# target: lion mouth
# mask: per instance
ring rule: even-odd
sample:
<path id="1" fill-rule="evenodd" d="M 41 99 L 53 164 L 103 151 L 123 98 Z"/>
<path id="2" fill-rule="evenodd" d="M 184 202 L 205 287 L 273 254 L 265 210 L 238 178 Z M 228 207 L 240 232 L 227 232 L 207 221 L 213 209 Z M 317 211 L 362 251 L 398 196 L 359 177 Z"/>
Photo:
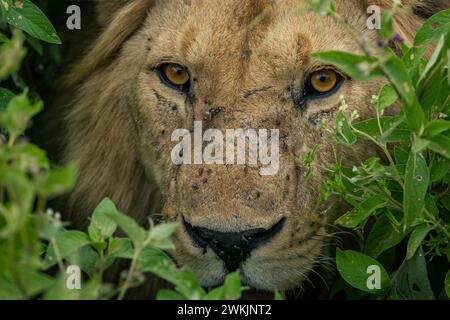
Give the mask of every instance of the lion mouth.
<path id="1" fill-rule="evenodd" d="M 286 219 L 283 217 L 269 229 L 265 229 L 259 228 L 246 231 L 234 232 L 221 232 L 199 227 L 194 227 L 183 218 L 183 224 L 186 231 L 191 238 L 195 246 L 201 248 L 205 254 L 207 249 L 211 248 L 216 254 L 223 261 L 228 272 L 232 272 L 238 269 L 241 264 L 245 262 L 250 255 L 252 251 L 262 246 L 267 243 L 277 235 L 283 228 Z"/>

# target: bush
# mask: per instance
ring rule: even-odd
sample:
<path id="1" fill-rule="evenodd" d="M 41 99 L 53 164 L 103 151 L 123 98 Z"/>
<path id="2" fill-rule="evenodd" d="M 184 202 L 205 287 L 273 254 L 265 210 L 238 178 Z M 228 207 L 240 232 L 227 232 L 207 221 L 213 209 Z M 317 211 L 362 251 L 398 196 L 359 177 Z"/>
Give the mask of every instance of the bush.
<path id="1" fill-rule="evenodd" d="M 323 124 L 336 148 L 350 148 L 359 141 L 365 140 L 377 146 L 384 155 L 384 159 L 373 157 L 350 168 L 344 166 L 337 157 L 334 166 L 319 169 L 327 171 L 329 179 L 323 183 L 319 206 L 331 196 L 338 196 L 352 208 L 336 220 L 337 226 L 354 231 L 358 246 L 352 250 L 336 249 L 336 263 L 341 279 L 331 291 L 331 297 L 344 290 L 348 298 L 427 299 L 450 297 L 450 186 L 450 101 L 449 97 L 450 87 L 450 9 L 430 18 L 418 33 L 413 48 L 401 43 L 402 53 L 399 58 L 387 45 L 390 40 L 401 41 L 392 31 L 392 12 L 386 12 L 383 18 L 382 40 L 377 47 L 370 46 L 369 42 L 358 39 L 366 56 L 340 52 L 324 52 L 313 54 L 315 59 L 335 66 L 353 78 L 362 81 L 381 76 L 390 80 L 372 100 L 376 118 L 358 121 L 358 114 L 348 114 L 345 98 L 341 97 L 341 108 L 334 124 Z M 149 272 L 173 284 L 173 289 L 160 290 L 157 299 L 238 299 L 246 288 L 241 285 L 238 271 L 229 275 L 222 286 L 206 292 L 188 267 L 178 268 L 164 251 L 174 248 L 170 238 L 177 224 L 161 224 L 144 229 L 126 215 L 118 211 L 110 199 L 104 199 L 93 212 L 88 230 L 84 232 L 67 229 L 69 224 L 61 221 L 61 215 L 48 208 L 48 201 L 70 190 L 76 181 L 76 166 L 57 167 L 50 163 L 44 151 L 28 141 L 24 135 L 33 118 L 44 106 L 37 92 L 51 86 L 60 62 L 58 45 L 60 41 L 53 26 L 38 7 L 28 0 L 17 1 L 1 0 L 0 8 L 0 125 L 2 129 L 0 151 L 0 299 L 123 299 L 130 288 L 141 285 Z M 105 283 L 104 275 L 118 259 L 129 261 L 129 268 L 117 283 Z M 329 15 L 342 22 L 331 1 L 311 0 L 312 9 L 323 15 Z M 380 284 L 372 283 L 376 290 L 368 288 L 367 276 L 376 267 L 381 274 Z M 79 266 L 85 280 L 82 290 L 66 290 L 78 284 L 73 276 L 79 271 L 72 266 Z M 385 110 L 397 102 L 403 105 L 401 113 L 395 116 L 385 116 Z M 320 150 L 319 145 L 302 160 L 312 169 L 315 155 Z M 424 59 L 425 51 L 432 48 L 433 53 L 430 59 Z M 39 70 L 29 70 L 33 65 L 41 65 Z M 116 236 L 119 228 L 126 237 Z"/>
<path id="2" fill-rule="evenodd" d="M 385 155 L 384 160 L 374 156 L 350 168 L 343 165 L 337 157 L 334 166 L 320 169 L 327 171 L 329 180 L 323 183 L 320 204 L 331 196 L 336 195 L 350 206 L 351 210 L 339 217 L 335 223 L 341 227 L 353 230 L 358 239 L 358 251 L 337 249 L 336 258 L 337 268 L 342 278 L 353 287 L 360 290 L 356 297 L 364 296 L 368 293 L 378 298 L 401 299 L 432 299 L 450 297 L 450 181 L 450 69 L 450 10 L 439 12 L 428 20 L 416 36 L 413 47 L 407 47 L 393 31 L 392 22 L 393 11 L 402 9 L 397 4 L 392 10 L 384 13 L 380 44 L 375 48 L 367 41 L 356 38 L 366 56 L 340 52 L 320 52 L 312 56 L 319 61 L 335 66 L 355 79 L 363 81 L 384 75 L 390 82 L 381 88 L 379 95 L 373 98 L 374 118 L 358 122 L 358 114 L 348 115 L 345 99 L 341 96 L 341 107 L 333 126 L 324 125 L 324 129 L 330 131 L 330 140 L 337 147 L 351 148 L 359 140 L 364 140 L 376 146 Z M 316 1 L 315 8 L 320 13 L 329 15 L 342 22 L 330 1 Z M 376 266 L 381 273 L 380 286 L 374 290 L 367 282 L 369 266 Z M 402 101 L 402 112 L 395 116 L 386 116 L 384 111 L 398 101 Z M 402 54 L 398 56 L 387 45 L 390 40 L 400 42 Z M 317 147 L 305 158 L 306 165 L 312 166 Z M 435 50 L 427 61 L 423 55 L 431 48 Z M 435 258 L 441 262 L 436 265 L 432 263 Z"/>

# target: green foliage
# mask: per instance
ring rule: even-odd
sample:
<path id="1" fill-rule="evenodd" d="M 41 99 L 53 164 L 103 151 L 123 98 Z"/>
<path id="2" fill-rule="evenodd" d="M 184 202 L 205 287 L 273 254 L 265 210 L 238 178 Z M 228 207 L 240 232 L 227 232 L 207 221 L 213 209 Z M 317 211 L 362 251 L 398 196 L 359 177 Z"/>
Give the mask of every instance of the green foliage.
<path id="1" fill-rule="evenodd" d="M 383 76 L 389 81 L 372 101 L 374 118 L 359 121 L 357 114 L 348 112 L 353 106 L 348 106 L 342 96 L 340 110 L 334 124 L 323 124 L 329 130 L 329 140 L 335 149 L 336 163 L 328 168 L 317 168 L 326 172 L 329 179 L 323 183 L 319 206 L 332 195 L 337 195 L 352 208 L 335 221 L 336 225 L 353 230 L 358 238 L 359 251 L 337 250 L 336 263 L 341 277 L 354 288 L 361 290 L 361 296 L 368 292 L 378 298 L 401 299 L 431 299 L 441 296 L 444 290 L 448 293 L 449 271 L 450 267 L 447 259 L 440 259 L 440 267 L 447 271 L 443 274 L 438 270 L 430 270 L 432 258 L 449 257 L 450 247 L 450 120 L 450 79 L 449 74 L 450 40 L 450 9 L 436 14 L 427 21 L 417 35 L 412 49 L 402 43 L 402 55 L 398 56 L 385 44 L 370 45 L 370 41 L 355 38 L 365 55 L 358 55 L 335 51 L 314 53 L 313 57 L 320 62 L 332 65 L 354 79 L 365 81 Z M 367 159 L 349 169 L 339 160 L 339 150 L 351 148 L 360 143 L 371 145 L 380 150 L 384 157 Z M 381 267 L 382 290 L 369 290 L 365 282 L 369 276 L 366 271 L 368 263 Z M 388 40 L 395 37 L 392 26 L 393 11 L 400 9 L 397 4 L 393 10 L 384 13 L 379 37 Z M 399 100 L 402 105 L 401 113 L 395 116 L 385 116 L 385 111 Z M 434 281 L 442 284 L 432 288 L 428 275 L 439 277 Z M 310 153 L 303 162 L 310 167 L 314 166 Z M 344 22 L 333 10 L 327 13 L 338 21 Z M 385 261 L 387 256 L 393 256 L 395 263 Z M 433 52 L 429 58 L 424 57 L 427 49 Z M 328 1 L 320 1 L 325 6 Z"/>
<path id="2" fill-rule="evenodd" d="M 29 0 L 2 0 L 0 3 L 0 18 L 12 26 L 25 31 L 33 37 L 50 43 L 61 44 L 61 41 L 57 35 L 53 26 L 41 10 Z"/>

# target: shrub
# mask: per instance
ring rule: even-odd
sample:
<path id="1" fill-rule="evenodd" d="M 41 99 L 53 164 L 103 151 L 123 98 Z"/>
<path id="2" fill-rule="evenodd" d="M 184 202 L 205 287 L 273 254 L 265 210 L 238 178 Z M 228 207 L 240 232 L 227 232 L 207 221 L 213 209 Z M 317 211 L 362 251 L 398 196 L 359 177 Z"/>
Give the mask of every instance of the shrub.
<path id="1" fill-rule="evenodd" d="M 384 12 L 379 44 L 374 46 L 359 37 L 355 37 L 365 55 L 358 55 L 342 52 L 322 52 L 313 54 L 314 59 L 335 66 L 354 79 L 363 81 L 381 76 L 386 77 L 389 81 L 372 101 L 376 117 L 359 122 L 357 113 L 348 114 L 345 99 L 341 96 L 341 107 L 334 124 L 323 126 L 330 134 L 330 140 L 335 147 L 351 148 L 359 140 L 364 140 L 376 146 L 384 155 L 384 159 L 372 157 L 352 167 L 345 167 L 337 157 L 334 165 L 321 169 L 326 171 L 330 180 L 323 182 L 320 204 L 331 196 L 338 196 L 352 208 L 335 221 L 337 225 L 354 231 L 358 243 L 356 251 L 336 249 L 336 263 L 340 276 L 353 287 L 360 290 L 355 297 L 373 294 L 375 298 L 404 299 L 430 299 L 450 297 L 450 273 L 449 269 L 450 253 L 450 94 L 450 9 L 440 12 L 430 18 L 419 31 L 411 48 L 401 43 L 401 56 L 397 55 L 387 44 L 391 41 L 401 42 L 400 36 L 393 32 L 392 21 L 393 11 L 402 9 L 397 3 L 391 11 Z M 342 19 L 335 11 L 331 1 L 312 1 L 317 12 L 331 16 L 342 23 Z M 370 288 L 367 282 L 370 274 L 369 266 L 377 266 L 381 276 L 379 289 Z M 398 101 L 402 104 L 401 113 L 395 116 L 386 116 L 384 111 Z M 312 167 L 319 145 L 304 160 L 308 166 Z M 425 51 L 434 50 L 429 60 L 424 58 Z"/>

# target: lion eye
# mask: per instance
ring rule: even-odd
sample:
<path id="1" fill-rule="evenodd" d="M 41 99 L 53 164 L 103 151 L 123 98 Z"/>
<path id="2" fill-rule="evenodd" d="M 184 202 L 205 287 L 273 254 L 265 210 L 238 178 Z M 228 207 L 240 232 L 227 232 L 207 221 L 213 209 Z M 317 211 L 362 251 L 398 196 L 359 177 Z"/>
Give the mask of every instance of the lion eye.
<path id="1" fill-rule="evenodd" d="M 310 76 L 306 88 L 307 94 L 314 97 L 324 97 L 333 94 L 339 87 L 342 80 L 342 76 L 336 72 L 330 69 L 324 69 L 317 71 L 313 72 Z"/>
<path id="2" fill-rule="evenodd" d="M 172 63 L 162 64 L 158 69 L 158 72 L 162 81 L 167 85 L 173 88 L 183 91 L 187 91 L 189 88 L 190 76 L 188 70 L 184 67 L 178 64 Z"/>

